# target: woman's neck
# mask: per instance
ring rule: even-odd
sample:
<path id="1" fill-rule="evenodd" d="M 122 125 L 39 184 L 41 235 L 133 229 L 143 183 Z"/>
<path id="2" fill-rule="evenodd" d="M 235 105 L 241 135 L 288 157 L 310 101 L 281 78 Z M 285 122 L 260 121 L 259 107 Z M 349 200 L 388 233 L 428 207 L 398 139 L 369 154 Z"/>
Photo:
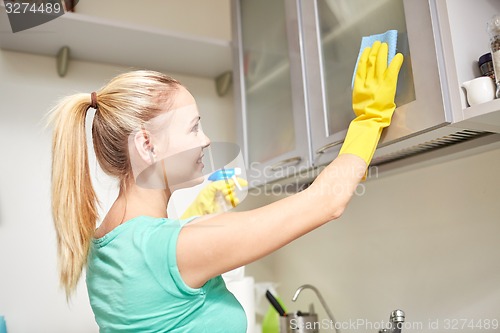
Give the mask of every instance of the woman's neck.
<path id="1" fill-rule="evenodd" d="M 121 185 L 120 193 L 103 220 L 98 229 L 94 232 L 94 237 L 98 238 L 102 237 L 116 227 L 133 218 L 140 216 L 148 216 L 160 218 L 168 217 L 166 209 L 170 196 L 170 191 L 155 189 L 148 189 L 142 188 L 133 183 L 128 183 L 125 190 Z"/>
<path id="2" fill-rule="evenodd" d="M 144 215 L 156 217 L 167 217 L 166 209 L 171 196 L 170 190 L 160 189 L 149 189 L 138 186 L 135 182 L 129 182 L 125 189 L 121 188 L 117 201 L 123 202 L 122 207 L 126 206 L 125 213 L 125 217 L 129 216 L 133 217 L 141 215 Z"/>

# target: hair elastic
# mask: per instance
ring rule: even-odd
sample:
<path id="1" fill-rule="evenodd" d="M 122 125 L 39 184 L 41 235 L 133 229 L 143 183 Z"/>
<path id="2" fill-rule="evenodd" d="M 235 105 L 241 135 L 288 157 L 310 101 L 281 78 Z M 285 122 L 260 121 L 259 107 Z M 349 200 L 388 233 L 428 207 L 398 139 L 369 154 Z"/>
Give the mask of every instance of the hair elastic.
<path id="1" fill-rule="evenodd" d="M 97 99 L 96 92 L 92 92 L 91 95 L 91 102 L 90 107 L 95 108 L 93 109 L 97 109 Z"/>

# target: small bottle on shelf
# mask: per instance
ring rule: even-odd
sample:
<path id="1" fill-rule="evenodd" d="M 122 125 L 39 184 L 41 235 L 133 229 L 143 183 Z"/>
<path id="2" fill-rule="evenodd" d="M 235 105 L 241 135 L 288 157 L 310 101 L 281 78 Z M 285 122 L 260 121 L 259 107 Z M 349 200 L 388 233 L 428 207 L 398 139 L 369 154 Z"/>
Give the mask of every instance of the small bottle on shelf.
<path id="1" fill-rule="evenodd" d="M 480 57 L 479 58 L 478 62 L 478 66 L 482 76 L 486 76 L 490 77 L 493 81 L 494 82 L 496 82 L 495 76 L 492 59 L 491 53 L 488 52 Z"/>

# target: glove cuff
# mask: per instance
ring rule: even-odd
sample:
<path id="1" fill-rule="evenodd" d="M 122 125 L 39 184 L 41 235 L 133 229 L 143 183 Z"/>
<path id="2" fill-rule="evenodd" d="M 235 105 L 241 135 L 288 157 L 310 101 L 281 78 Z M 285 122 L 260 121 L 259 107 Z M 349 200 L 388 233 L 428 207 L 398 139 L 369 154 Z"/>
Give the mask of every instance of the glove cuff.
<path id="1" fill-rule="evenodd" d="M 380 123 L 371 119 L 357 121 L 355 118 L 350 125 L 346 137 L 339 153 L 339 155 L 344 154 L 353 154 L 362 158 L 368 166 L 370 163 L 379 141 L 383 128 L 388 125 L 384 126 Z"/>

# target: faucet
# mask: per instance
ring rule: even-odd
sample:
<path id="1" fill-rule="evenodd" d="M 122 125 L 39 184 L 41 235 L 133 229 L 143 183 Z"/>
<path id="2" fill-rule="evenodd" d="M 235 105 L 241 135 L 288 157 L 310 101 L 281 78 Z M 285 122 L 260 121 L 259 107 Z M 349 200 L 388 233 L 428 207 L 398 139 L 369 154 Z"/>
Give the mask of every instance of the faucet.
<path id="1" fill-rule="evenodd" d="M 405 320 L 405 315 L 404 311 L 398 309 L 393 311 L 390 316 L 390 329 L 385 329 L 379 330 L 379 333 L 401 333 L 402 322 L 403 324 Z"/>
<path id="2" fill-rule="evenodd" d="M 335 330 L 338 333 L 340 333 L 340 331 L 336 326 L 336 321 L 332 313 L 326 303 L 324 299 L 320 293 L 317 288 L 312 285 L 308 284 L 305 284 L 301 286 L 295 291 L 293 298 L 292 296 L 292 301 L 295 302 L 302 291 L 302 290 L 306 289 L 310 289 L 314 291 L 320 301 L 328 316 L 332 322 Z M 400 333 L 398 332 L 393 332 L 396 333 Z"/>

